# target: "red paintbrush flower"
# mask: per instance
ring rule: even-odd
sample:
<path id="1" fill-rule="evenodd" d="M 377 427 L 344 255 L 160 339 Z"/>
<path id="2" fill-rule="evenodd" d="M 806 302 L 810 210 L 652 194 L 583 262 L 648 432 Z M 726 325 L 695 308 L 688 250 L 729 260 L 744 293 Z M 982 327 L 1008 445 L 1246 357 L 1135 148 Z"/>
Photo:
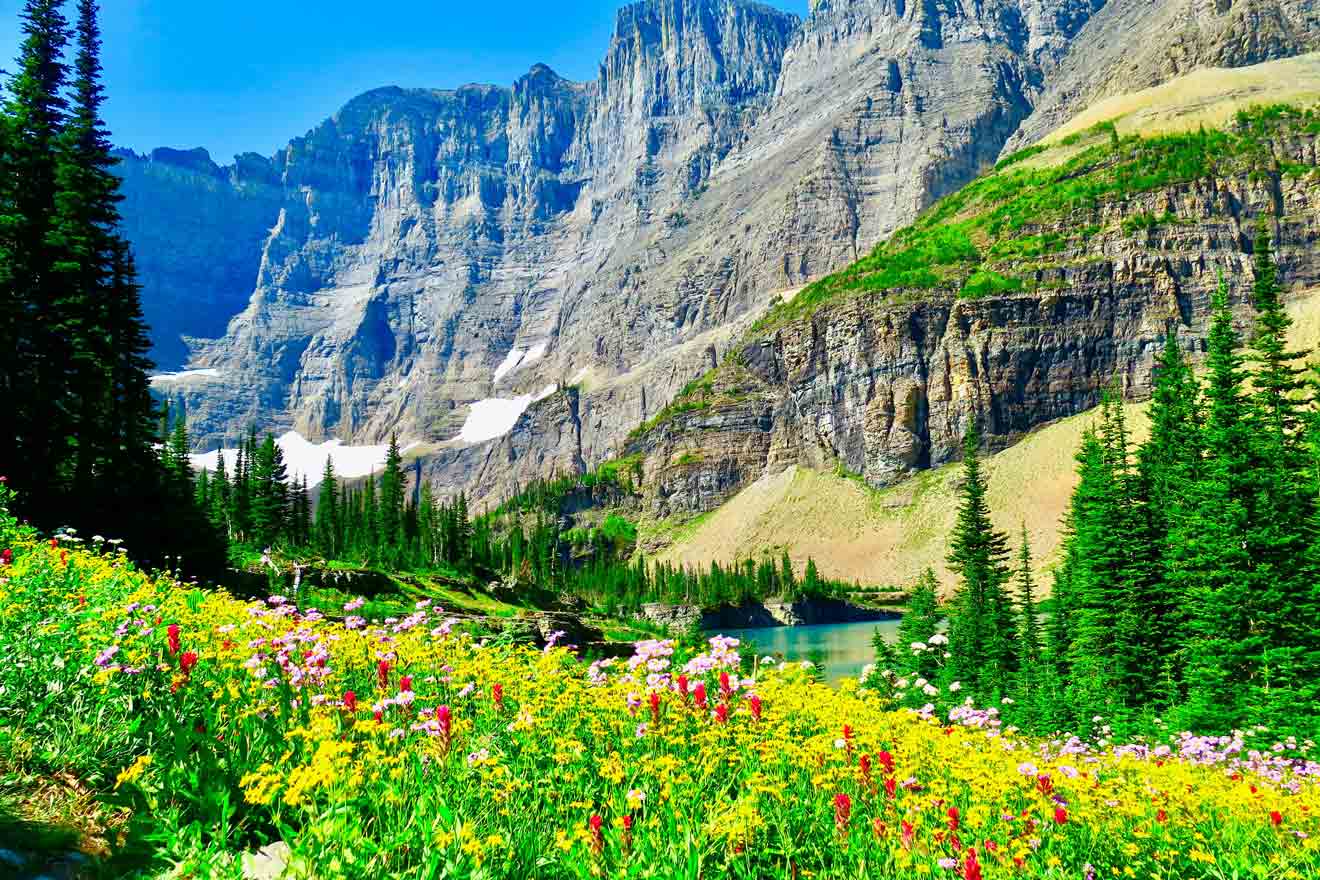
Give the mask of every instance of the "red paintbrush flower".
<path id="1" fill-rule="evenodd" d="M 1056 807 L 1054 814 L 1054 822 L 1061 825 L 1068 821 L 1068 815 L 1066 809 L 1062 807 Z"/>
<path id="2" fill-rule="evenodd" d="M 182 654 L 180 658 L 180 670 L 184 676 L 188 676 L 198 663 L 199 657 L 196 651 L 187 651 Z"/>
<path id="3" fill-rule="evenodd" d="M 169 654 L 173 656 L 177 654 L 181 648 L 180 631 L 180 627 L 176 624 L 172 624 L 167 627 L 167 641 Z"/>
<path id="4" fill-rule="evenodd" d="M 684 674 L 679 674 L 677 681 L 678 688 L 681 695 L 686 699 L 688 692 L 688 677 Z"/>
<path id="5" fill-rule="evenodd" d="M 408 675 L 404 675 L 400 679 L 399 687 L 401 692 L 408 692 L 412 690 L 412 677 Z"/>
<path id="6" fill-rule="evenodd" d="M 760 721 L 762 716 L 762 702 L 758 695 L 753 694 L 749 699 L 750 710 L 754 720 Z"/>
<path id="7" fill-rule="evenodd" d="M 661 699 L 657 692 L 652 691 L 649 696 L 650 708 L 652 723 L 659 723 Z"/>
<path id="8" fill-rule="evenodd" d="M 897 784 L 895 777 L 887 777 L 884 781 L 884 787 L 888 798 L 893 800 L 896 796 Z"/>
<path id="9" fill-rule="evenodd" d="M 877 755 L 877 759 L 884 770 L 887 774 L 893 774 L 895 765 L 893 755 L 887 751 L 880 751 Z"/>
<path id="10" fill-rule="evenodd" d="M 1282 814 L 1276 810 L 1270 812 L 1269 816 L 1272 825 L 1276 827 L 1280 826 L 1283 820 Z"/>
<path id="11" fill-rule="evenodd" d="M 703 682 L 698 682 L 695 687 L 693 694 L 695 703 L 698 708 L 705 709 L 707 704 L 706 697 L 705 686 Z"/>
<path id="12" fill-rule="evenodd" d="M 597 854 L 602 852 L 604 845 L 604 841 L 602 828 L 603 822 L 602 818 L 597 814 L 593 814 L 589 820 L 589 827 L 592 838 L 592 845 L 593 851 Z"/>
<path id="13" fill-rule="evenodd" d="M 720 724 L 725 724 L 728 720 L 728 706 L 724 703 L 720 703 L 715 710 L 716 717 Z"/>
<path id="14" fill-rule="evenodd" d="M 719 676 L 720 691 L 722 700 L 728 701 L 732 694 L 732 690 L 728 673 L 726 671 L 722 671 Z"/>
<path id="15" fill-rule="evenodd" d="M 495 683 L 492 687 L 492 699 L 498 712 L 503 710 L 504 691 L 501 683 Z"/>
<path id="16" fill-rule="evenodd" d="M 962 864 L 962 872 L 963 880 L 982 880 L 982 871 L 977 856 L 976 848 L 969 848 L 964 856 Z"/>
<path id="17" fill-rule="evenodd" d="M 836 794 L 834 800 L 836 829 L 841 833 L 845 833 L 850 820 L 851 808 L 851 798 L 845 793 L 840 792 Z"/>
<path id="18" fill-rule="evenodd" d="M 390 664 L 388 660 L 383 659 L 378 662 L 377 671 L 379 687 L 383 690 L 388 687 Z"/>
<path id="19" fill-rule="evenodd" d="M 346 690 L 343 696 L 343 707 L 351 714 L 356 712 L 357 704 L 357 698 L 355 692 L 351 690 Z"/>
<path id="20" fill-rule="evenodd" d="M 947 823 L 950 830 L 955 831 L 959 828 L 960 814 L 958 809 L 955 805 L 947 810 Z"/>

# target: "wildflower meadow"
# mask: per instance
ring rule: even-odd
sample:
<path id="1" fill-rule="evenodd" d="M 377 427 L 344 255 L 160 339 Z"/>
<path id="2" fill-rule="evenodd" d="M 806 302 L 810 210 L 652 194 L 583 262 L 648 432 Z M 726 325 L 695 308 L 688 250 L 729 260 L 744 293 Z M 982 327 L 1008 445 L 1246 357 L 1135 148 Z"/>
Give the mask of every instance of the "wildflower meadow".
<path id="1" fill-rule="evenodd" d="M 734 639 L 714 638 L 695 654 L 666 639 L 638 643 L 631 658 L 584 660 L 563 645 L 537 649 L 460 630 L 442 609 L 424 603 L 400 619 L 364 620 L 347 607 L 314 609 L 277 596 L 255 603 L 136 570 L 110 542 L 67 534 L 43 539 L 0 512 L 0 757 L 10 812 L 23 805 L 22 782 L 60 773 L 75 776 L 114 821 L 111 850 L 133 851 L 135 862 L 107 856 L 91 875 L 199 877 L 242 877 L 244 854 L 279 840 L 287 845 L 285 877 L 712 877 L 1155 878 L 1309 878 L 1320 876 L 1320 769 L 1309 742 L 1269 743 L 1262 730 L 1213 738 L 1173 733 L 1165 743 L 1022 737 L 1000 723 L 995 708 L 970 706 L 949 693 L 918 709 L 899 709 L 878 691 L 847 681 L 835 689 L 816 682 L 803 666 L 743 655 Z"/>

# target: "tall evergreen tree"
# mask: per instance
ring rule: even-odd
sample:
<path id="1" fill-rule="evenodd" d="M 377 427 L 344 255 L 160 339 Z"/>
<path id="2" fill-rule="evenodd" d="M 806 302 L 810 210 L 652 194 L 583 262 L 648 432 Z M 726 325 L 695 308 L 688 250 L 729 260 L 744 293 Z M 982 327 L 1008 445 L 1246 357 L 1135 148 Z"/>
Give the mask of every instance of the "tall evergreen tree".
<path id="1" fill-rule="evenodd" d="M 330 558 L 336 558 L 341 549 L 342 530 L 338 483 L 334 470 L 333 458 L 327 456 L 320 485 L 315 524 L 316 544 L 320 553 Z"/>
<path id="2" fill-rule="evenodd" d="M 404 475 L 402 469 L 402 461 L 396 435 L 392 433 L 385 462 L 380 479 L 380 540 L 385 547 L 397 549 L 402 540 L 403 515 L 404 511 Z"/>
<path id="3" fill-rule="evenodd" d="M 1007 537 L 993 527 L 986 497 L 986 485 L 979 461 L 980 431 L 973 425 L 964 441 L 963 487 L 957 520 L 950 542 L 949 565 L 960 579 L 950 613 L 950 638 L 953 656 L 950 671 L 951 676 L 970 686 L 974 694 L 985 698 L 1004 692 L 1011 686 L 1015 664 L 1016 623 L 1004 588 L 1009 578 Z"/>
<path id="4" fill-rule="evenodd" d="M 7 312 L 0 343 L 0 382 L 12 427 L 0 432 L 0 468 L 10 475 L 38 522 L 55 515 L 69 488 L 69 475 L 76 411 L 69 394 L 70 342 L 76 335 L 78 314 L 65 299 L 67 291 L 57 266 L 64 261 L 50 242 L 57 193 L 60 150 L 67 108 L 64 90 L 68 72 L 62 54 L 70 36 L 60 0 L 26 0 L 21 16 L 23 36 L 16 72 L 10 81 L 5 109 L 7 141 L 0 177 L 5 215 L 0 223 L 5 259 L 4 283 Z"/>

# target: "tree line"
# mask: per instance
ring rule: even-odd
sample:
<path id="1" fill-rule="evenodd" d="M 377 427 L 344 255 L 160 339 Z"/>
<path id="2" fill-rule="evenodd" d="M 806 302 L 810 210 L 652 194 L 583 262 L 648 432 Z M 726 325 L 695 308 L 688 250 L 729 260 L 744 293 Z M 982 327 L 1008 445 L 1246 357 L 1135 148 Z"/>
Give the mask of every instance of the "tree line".
<path id="1" fill-rule="evenodd" d="M 499 581 L 530 599 L 550 594 L 574 595 L 609 613 L 632 612 L 646 602 L 671 602 L 715 606 L 778 597 L 793 599 L 842 596 L 849 586 L 821 577 L 813 559 L 799 577 L 786 553 L 777 560 L 766 558 L 693 568 L 645 559 L 636 553 L 636 525 L 614 511 L 592 526 L 568 524 L 564 510 L 616 506 L 636 497 L 636 461 L 613 461 L 585 474 L 534 481 L 494 509 L 474 516 L 465 494 L 440 499 L 424 480 L 409 486 L 397 438 L 392 436 L 381 471 L 362 480 L 343 480 L 336 474 L 332 457 L 327 458 L 313 503 L 306 476 L 290 479 L 281 449 L 269 433 L 262 440 L 252 428 L 238 447 L 232 468 L 221 454 L 216 470 L 193 471 L 185 418 L 170 418 L 167 406 L 161 425 L 166 467 L 181 492 L 191 493 L 213 527 L 225 536 L 235 563 L 266 549 L 276 548 L 284 555 L 303 560 L 318 558 L 392 571 L 428 572 L 475 582 Z"/>
<path id="2" fill-rule="evenodd" d="M 1062 555 L 1043 614 L 1038 606 L 1025 530 L 1014 560 L 1008 537 L 992 526 L 974 429 L 966 440 L 962 497 L 948 560 L 959 581 L 951 600 L 936 611 L 933 578 L 905 625 L 907 642 L 880 656 L 900 674 L 916 673 L 946 686 L 956 681 L 979 701 L 1009 704 L 1014 721 L 1039 728 L 1086 727 L 1097 716 L 1107 724 L 1145 724 L 1157 716 L 1191 730 L 1227 731 L 1265 720 L 1276 728 L 1307 725 L 1295 708 L 1320 699 L 1320 365 L 1303 367 L 1308 352 L 1290 350 L 1286 336 L 1292 323 L 1283 305 L 1269 227 L 1262 221 L 1253 242 L 1252 327 L 1245 340 L 1236 329 L 1225 281 L 1215 291 L 1202 377 L 1197 375 L 1171 332 L 1155 364 L 1149 438 L 1134 444 L 1117 391 L 1106 394 L 1097 425 L 1087 430 L 1076 457 L 1078 480 L 1066 517 Z M 927 649 L 946 613 L 949 658 Z"/>
<path id="3" fill-rule="evenodd" d="M 114 522 L 140 559 L 185 553 L 201 566 L 223 563 L 223 544 L 201 531 L 200 514 L 166 474 L 154 447 L 156 415 L 150 392 L 149 342 L 131 249 L 120 232 L 120 182 L 102 109 L 105 100 L 97 3 L 78 0 L 73 24 L 65 17 L 63 0 L 27 0 L 21 13 L 23 41 L 0 103 L 0 286 L 8 308 L 0 326 L 0 393 L 5 400 L 6 426 L 0 433 L 0 471 L 18 494 L 18 513 L 41 527 L 76 526 L 91 530 Z"/>

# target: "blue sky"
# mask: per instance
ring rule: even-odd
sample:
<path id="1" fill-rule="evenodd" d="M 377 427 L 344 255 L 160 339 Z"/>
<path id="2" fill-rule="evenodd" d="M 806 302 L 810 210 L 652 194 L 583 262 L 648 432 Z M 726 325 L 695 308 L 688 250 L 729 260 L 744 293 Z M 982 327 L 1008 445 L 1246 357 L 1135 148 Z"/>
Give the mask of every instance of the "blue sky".
<path id="1" fill-rule="evenodd" d="M 105 112 L 116 142 L 142 152 L 156 146 L 207 147 L 219 162 L 246 150 L 268 154 L 329 116 L 352 96 L 381 85 L 451 87 L 470 82 L 510 83 L 537 62 L 545 62 L 564 76 L 580 80 L 593 78 L 612 31 L 615 13 L 624 0 L 320 0 L 226 0 L 221 4 L 190 0 L 101 0 L 109 103 Z M 20 39 L 18 16 L 23 0 L 0 0 L 0 66 L 10 70 Z M 765 0 L 771 4 L 805 16 L 808 0 Z"/>

